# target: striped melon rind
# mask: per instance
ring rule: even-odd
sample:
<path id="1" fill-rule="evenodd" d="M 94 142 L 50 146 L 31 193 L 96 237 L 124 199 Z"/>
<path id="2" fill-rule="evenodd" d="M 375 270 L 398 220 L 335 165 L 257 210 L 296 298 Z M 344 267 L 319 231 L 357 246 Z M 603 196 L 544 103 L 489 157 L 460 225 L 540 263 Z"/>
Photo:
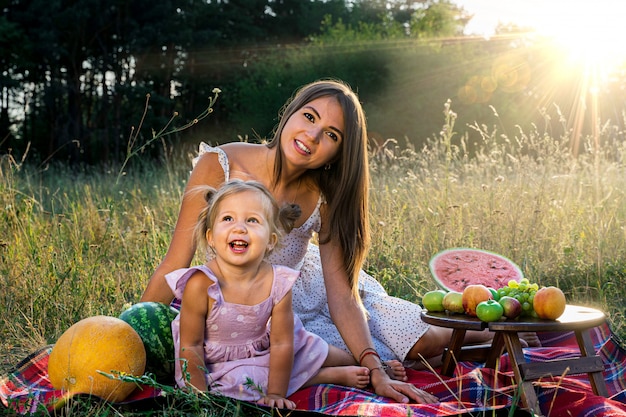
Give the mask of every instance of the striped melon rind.
<path id="1" fill-rule="evenodd" d="M 119 318 L 128 323 L 139 335 L 142 340 L 146 351 L 146 372 L 152 373 L 158 382 L 169 382 L 173 379 L 174 367 L 174 344 L 171 327 L 171 323 L 178 313 L 176 309 L 161 303 L 153 302 L 142 302 L 133 305 L 122 313 Z"/>

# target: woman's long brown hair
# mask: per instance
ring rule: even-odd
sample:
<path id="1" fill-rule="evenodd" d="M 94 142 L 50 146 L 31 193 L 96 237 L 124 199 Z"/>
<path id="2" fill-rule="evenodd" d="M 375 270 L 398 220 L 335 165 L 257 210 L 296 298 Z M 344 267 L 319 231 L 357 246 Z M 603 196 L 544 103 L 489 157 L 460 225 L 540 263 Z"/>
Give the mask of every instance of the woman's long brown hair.
<path id="1" fill-rule="evenodd" d="M 287 121 L 294 113 L 313 100 L 323 97 L 335 97 L 343 110 L 345 125 L 342 146 L 329 168 L 322 167 L 310 171 L 308 175 L 313 179 L 328 204 L 329 224 L 325 235 L 320 237 L 320 243 L 328 243 L 332 236 L 338 238 L 343 254 L 343 260 L 352 290 L 358 301 L 358 274 L 365 260 L 370 241 L 369 216 L 368 207 L 369 173 L 367 149 L 367 130 L 364 112 L 357 96 L 347 84 L 337 80 L 321 80 L 306 85 L 298 90 L 281 111 L 279 123 L 276 128 L 273 137 L 267 146 L 271 148 L 278 146 L 279 151 L 275 160 L 274 171 L 277 184 L 281 176 L 283 152 L 279 145 L 282 132 Z"/>

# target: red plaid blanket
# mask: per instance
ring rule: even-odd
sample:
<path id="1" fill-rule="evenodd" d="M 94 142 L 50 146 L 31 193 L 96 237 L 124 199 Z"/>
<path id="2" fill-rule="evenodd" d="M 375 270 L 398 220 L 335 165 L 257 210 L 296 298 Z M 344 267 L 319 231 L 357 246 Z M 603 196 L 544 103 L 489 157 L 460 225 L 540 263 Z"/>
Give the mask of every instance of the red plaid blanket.
<path id="1" fill-rule="evenodd" d="M 415 404 L 398 404 L 367 391 L 331 385 L 319 385 L 300 390 L 291 397 L 298 409 L 339 416 L 399 416 L 416 415 L 430 417 L 454 416 L 490 410 L 502 410 L 517 406 L 516 386 L 513 381 L 507 354 L 501 357 L 498 371 L 487 369 L 476 363 L 468 362 L 459 363 L 454 377 L 443 377 L 432 372 L 407 370 L 411 382 L 420 388 L 436 395 L 442 402 L 427 405 Z M 593 394 L 586 374 L 566 376 L 562 378 L 542 378 L 535 383 L 539 401 L 543 414 L 550 417 L 605 416 L 626 416 L 626 353 L 607 325 L 591 329 L 592 340 L 605 365 L 604 373 L 609 393 L 609 399 Z M 23 359 L 9 374 L 0 377 L 0 399 L 5 407 L 21 414 L 31 413 L 42 407 L 50 410 L 53 403 L 62 397 L 62 392 L 52 389 L 47 374 L 47 363 L 51 345 Z M 543 347 L 525 349 L 526 358 L 533 361 L 547 361 L 559 358 L 576 357 L 579 353 L 573 333 L 541 333 Z M 135 391 L 125 402 L 130 403 L 157 397 L 160 393 L 152 387 L 145 387 Z"/>

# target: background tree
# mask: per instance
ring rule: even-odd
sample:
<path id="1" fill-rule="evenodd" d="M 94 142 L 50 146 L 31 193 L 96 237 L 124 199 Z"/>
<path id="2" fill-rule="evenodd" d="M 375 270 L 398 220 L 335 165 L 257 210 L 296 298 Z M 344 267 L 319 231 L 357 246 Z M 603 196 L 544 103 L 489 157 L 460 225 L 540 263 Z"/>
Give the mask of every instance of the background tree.
<path id="1" fill-rule="evenodd" d="M 503 50 L 513 46 L 505 42 L 471 43 L 458 41 L 469 16 L 448 0 L 349 0 L 257 0 L 215 1 L 189 0 L 185 2 L 139 0 L 132 2 L 93 0 L 14 0 L 0 11 L 0 58 L 4 66 L 0 118 L 3 133 L 0 152 L 21 155 L 28 149 L 40 161 L 55 159 L 76 163 L 116 163 L 123 159 L 131 128 L 138 126 L 149 93 L 148 105 L 139 138 L 144 144 L 177 113 L 173 125 L 186 124 L 204 110 L 215 86 L 223 91 L 212 115 L 195 128 L 165 138 L 172 146 L 201 139 L 219 143 L 235 140 L 240 136 L 259 139 L 271 133 L 280 105 L 298 87 L 317 78 L 338 77 L 350 83 L 359 93 L 366 108 L 372 133 L 385 137 L 409 138 L 417 144 L 439 129 L 441 105 L 449 98 L 459 101 L 458 112 L 472 117 L 488 111 L 486 97 L 495 105 L 514 108 L 525 89 L 474 94 L 485 100 L 469 100 L 486 70 Z M 143 149 L 147 156 L 158 157 L 162 147 L 154 145 Z"/>

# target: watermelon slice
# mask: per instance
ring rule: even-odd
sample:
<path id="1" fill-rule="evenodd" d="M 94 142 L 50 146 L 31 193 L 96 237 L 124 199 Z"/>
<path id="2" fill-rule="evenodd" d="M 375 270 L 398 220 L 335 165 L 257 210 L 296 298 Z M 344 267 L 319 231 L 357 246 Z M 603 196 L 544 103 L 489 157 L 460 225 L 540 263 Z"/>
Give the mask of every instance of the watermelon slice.
<path id="1" fill-rule="evenodd" d="M 506 286 L 510 280 L 520 281 L 523 277 L 521 269 L 509 259 L 501 255 L 484 250 L 469 248 L 452 248 L 440 252 L 434 255 L 429 262 L 430 270 L 438 286 L 445 290 L 462 292 L 469 284 L 481 284 L 496 289 Z"/>

